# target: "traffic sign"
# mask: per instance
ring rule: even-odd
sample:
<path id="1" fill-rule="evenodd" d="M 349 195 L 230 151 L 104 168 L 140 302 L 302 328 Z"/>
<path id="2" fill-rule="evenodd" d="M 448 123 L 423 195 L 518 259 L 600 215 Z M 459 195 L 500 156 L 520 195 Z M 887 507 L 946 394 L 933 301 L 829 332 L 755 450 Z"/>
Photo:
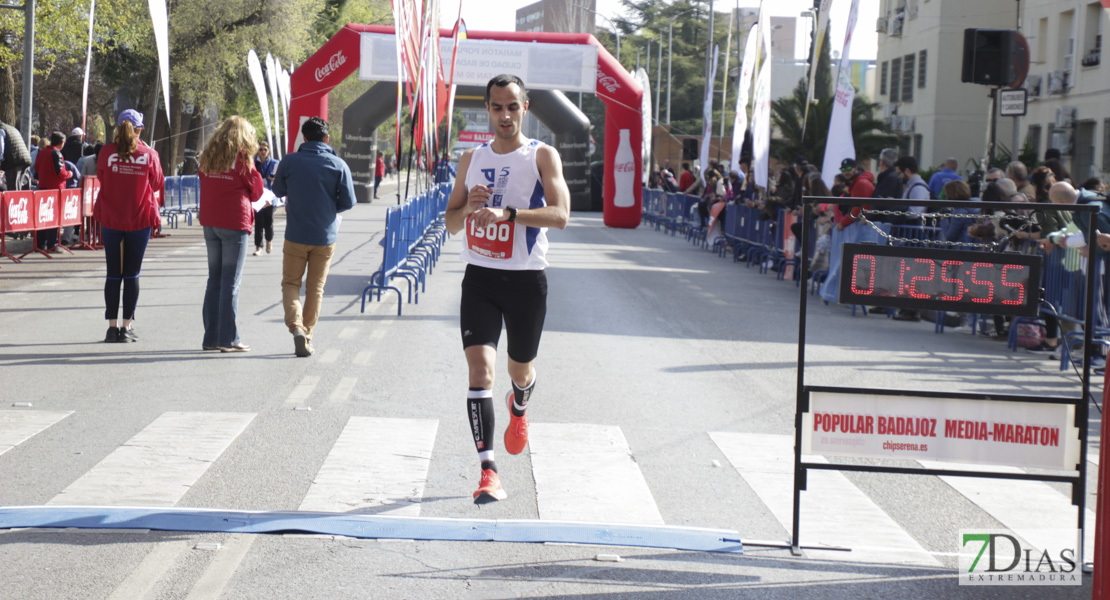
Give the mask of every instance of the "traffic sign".
<path id="1" fill-rule="evenodd" d="M 1027 91 L 1024 89 L 1007 89 L 1003 90 L 999 90 L 999 114 L 1002 116 L 1025 116 L 1027 111 Z"/>

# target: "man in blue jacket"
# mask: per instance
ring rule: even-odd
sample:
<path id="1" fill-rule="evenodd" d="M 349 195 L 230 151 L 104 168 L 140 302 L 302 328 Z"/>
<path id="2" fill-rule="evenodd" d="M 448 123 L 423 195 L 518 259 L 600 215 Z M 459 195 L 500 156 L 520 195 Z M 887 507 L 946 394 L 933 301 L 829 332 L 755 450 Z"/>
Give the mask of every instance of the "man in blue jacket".
<path id="1" fill-rule="evenodd" d="M 303 124 L 301 132 L 305 140 L 296 152 L 287 154 L 278 166 L 271 188 L 276 196 L 286 196 L 287 221 L 283 251 L 283 271 L 282 288 L 285 323 L 294 337 L 296 357 L 308 357 L 315 351 L 311 343 L 313 330 L 318 320 L 325 283 L 335 247 L 340 218 L 337 214 L 353 208 L 355 200 L 351 171 L 346 163 L 338 157 L 328 144 L 330 139 L 328 123 L 320 117 L 312 117 Z M 307 269 L 305 302 L 302 309 L 300 299 L 300 288 Z"/>

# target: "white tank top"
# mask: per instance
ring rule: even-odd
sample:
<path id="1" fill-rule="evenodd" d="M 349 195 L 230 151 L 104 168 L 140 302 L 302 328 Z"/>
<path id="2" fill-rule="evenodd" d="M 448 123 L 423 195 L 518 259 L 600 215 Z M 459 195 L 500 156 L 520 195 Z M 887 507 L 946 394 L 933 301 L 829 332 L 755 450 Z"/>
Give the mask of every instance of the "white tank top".
<path id="1" fill-rule="evenodd" d="M 529 140 L 519 148 L 507 154 L 496 154 L 487 142 L 473 151 L 465 180 L 466 189 L 470 190 L 476 185 L 484 185 L 492 190 L 487 206 L 495 208 L 533 209 L 546 206 L 542 182 L 536 163 L 536 155 L 542 144 L 539 140 Z M 461 257 L 464 262 L 483 267 L 506 270 L 543 270 L 548 264 L 545 257 L 547 247 L 546 228 L 529 227 L 515 222 L 501 221 L 476 232 L 469 217 L 464 227 L 465 239 Z"/>

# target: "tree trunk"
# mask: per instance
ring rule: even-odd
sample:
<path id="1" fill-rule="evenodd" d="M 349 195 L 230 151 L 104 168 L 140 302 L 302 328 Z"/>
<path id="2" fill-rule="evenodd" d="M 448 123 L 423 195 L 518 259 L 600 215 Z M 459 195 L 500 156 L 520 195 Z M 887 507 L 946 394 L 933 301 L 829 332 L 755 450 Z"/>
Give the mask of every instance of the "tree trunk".
<path id="1" fill-rule="evenodd" d="M 16 123 L 15 100 L 15 86 L 12 65 L 10 64 L 0 70 L 0 121 L 10 124 Z"/>

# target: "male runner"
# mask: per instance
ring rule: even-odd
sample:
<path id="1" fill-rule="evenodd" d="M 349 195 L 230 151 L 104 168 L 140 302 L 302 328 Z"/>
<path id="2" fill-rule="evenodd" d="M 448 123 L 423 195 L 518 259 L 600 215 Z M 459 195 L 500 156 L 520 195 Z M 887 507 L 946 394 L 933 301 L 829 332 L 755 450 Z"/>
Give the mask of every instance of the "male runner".
<path id="1" fill-rule="evenodd" d="M 556 149 L 522 135 L 521 124 L 529 104 L 523 82 L 516 76 L 502 74 L 488 81 L 485 96 L 487 111 L 495 128 L 496 138 L 462 155 L 446 213 L 447 228 L 453 235 L 466 228 L 462 259 L 468 263 L 462 285 L 460 325 L 469 372 L 468 414 L 481 465 L 480 486 L 473 494 L 476 505 L 506 498 L 494 459 L 494 424 L 493 389 L 496 349 L 504 322 L 508 344 L 508 372 L 513 386 L 506 399 L 511 415 L 503 440 L 509 454 L 519 454 L 527 444 L 526 408 L 535 384 L 534 364 L 546 312 L 546 228 L 564 229 L 569 219 L 569 191 L 563 177 L 561 161 Z"/>

